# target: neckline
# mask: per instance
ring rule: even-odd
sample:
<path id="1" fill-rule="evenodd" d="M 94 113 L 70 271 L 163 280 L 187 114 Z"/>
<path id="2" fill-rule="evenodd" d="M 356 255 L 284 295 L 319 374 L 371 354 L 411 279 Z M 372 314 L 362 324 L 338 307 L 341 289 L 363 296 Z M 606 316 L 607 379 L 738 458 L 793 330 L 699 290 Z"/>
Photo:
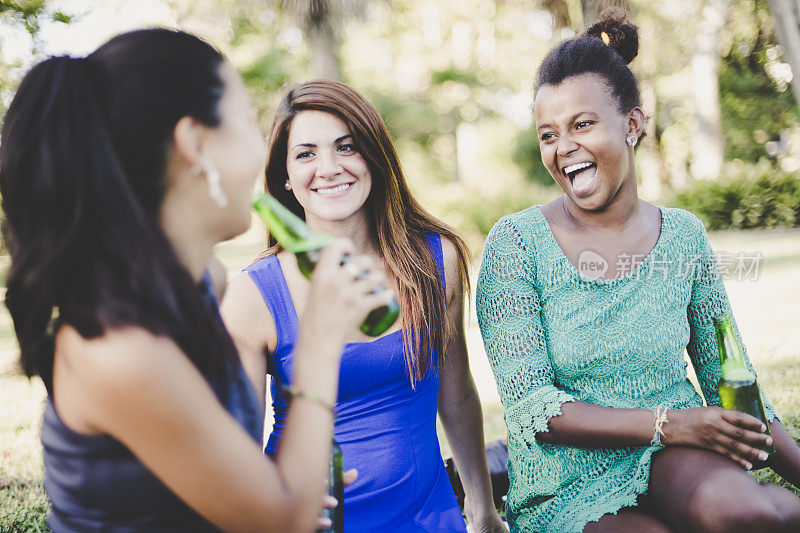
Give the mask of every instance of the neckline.
<path id="1" fill-rule="evenodd" d="M 289 301 L 294 324 L 295 326 L 296 334 L 299 334 L 299 319 L 294 301 L 290 290 L 286 281 L 285 274 L 283 270 L 281 262 L 276 253 L 273 256 L 278 268 L 280 275 L 280 279 Z M 372 344 L 383 340 L 403 331 L 402 328 L 386 334 L 369 341 L 363 341 L 347 342 L 343 345 L 346 347 Z"/>
<path id="2" fill-rule="evenodd" d="M 656 250 L 660 248 L 664 239 L 666 217 L 667 212 L 665 208 L 658 206 L 661 217 L 661 222 L 659 230 L 659 235 L 654 246 L 639 263 L 636 267 L 626 274 L 612 278 L 592 278 L 581 273 L 568 258 L 555 237 L 549 222 L 541 210 L 541 205 L 536 204 L 534 208 L 546 228 L 549 239 L 558 251 L 562 260 L 566 262 L 571 270 L 576 275 L 584 282 L 591 282 L 601 284 L 610 284 L 636 277 L 639 277 L 639 272 L 646 264 L 650 262 Z"/>

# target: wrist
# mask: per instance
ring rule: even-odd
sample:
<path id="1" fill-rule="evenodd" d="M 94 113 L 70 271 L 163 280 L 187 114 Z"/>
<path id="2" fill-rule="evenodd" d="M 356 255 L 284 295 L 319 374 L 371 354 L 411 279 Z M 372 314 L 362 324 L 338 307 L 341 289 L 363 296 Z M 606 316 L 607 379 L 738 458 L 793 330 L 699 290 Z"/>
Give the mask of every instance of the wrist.
<path id="1" fill-rule="evenodd" d="M 666 420 L 661 427 L 663 434 L 661 438 L 661 442 L 663 446 L 679 445 L 680 435 L 680 423 L 682 415 L 681 411 L 676 409 L 667 412 Z"/>
<path id="2" fill-rule="evenodd" d="M 481 490 L 470 490 L 465 487 L 465 507 L 470 507 L 473 513 L 477 516 L 485 516 L 496 513 L 493 497 L 491 493 L 491 489 L 488 490 L 482 487 Z"/>
<path id="3" fill-rule="evenodd" d="M 668 421 L 668 414 L 669 408 L 658 406 L 652 409 L 653 417 L 653 435 L 650 444 L 652 446 L 664 447 L 666 443 L 665 442 L 666 436 L 663 427 Z"/>

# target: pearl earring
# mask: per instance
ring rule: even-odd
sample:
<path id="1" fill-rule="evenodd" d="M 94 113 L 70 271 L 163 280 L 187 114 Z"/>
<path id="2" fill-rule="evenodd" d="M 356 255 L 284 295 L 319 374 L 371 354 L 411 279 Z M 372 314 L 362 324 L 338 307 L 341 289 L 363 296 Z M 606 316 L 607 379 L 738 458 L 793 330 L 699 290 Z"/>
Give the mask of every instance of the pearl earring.
<path id="1" fill-rule="evenodd" d="M 228 198 L 224 193 L 221 186 L 221 176 L 215 164 L 207 157 L 203 156 L 198 164 L 196 164 L 192 170 L 194 175 L 205 175 L 208 186 L 208 193 L 210 198 L 220 207 L 225 207 L 228 203 Z"/>
<path id="2" fill-rule="evenodd" d="M 287 191 L 290 191 L 292 188 L 290 181 L 287 179 L 285 182 L 284 186 Z"/>
<path id="3" fill-rule="evenodd" d="M 627 144 L 632 147 L 635 146 L 638 140 L 636 136 L 630 135 L 632 136 L 628 136 L 626 139 Z"/>

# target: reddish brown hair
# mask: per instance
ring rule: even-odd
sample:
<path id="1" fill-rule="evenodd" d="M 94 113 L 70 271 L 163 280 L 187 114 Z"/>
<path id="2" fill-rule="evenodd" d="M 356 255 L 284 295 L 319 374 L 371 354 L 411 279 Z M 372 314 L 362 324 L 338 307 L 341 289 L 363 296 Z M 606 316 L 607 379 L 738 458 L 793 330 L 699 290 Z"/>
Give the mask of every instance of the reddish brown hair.
<path id="1" fill-rule="evenodd" d="M 356 148 L 367 163 L 372 179 L 372 186 L 365 204 L 371 237 L 378 246 L 390 278 L 394 280 L 401 311 L 404 356 L 412 383 L 422 378 L 429 367 L 433 348 L 439 355 L 439 363 L 443 365 L 445 348 L 449 333 L 445 307 L 446 295 L 435 263 L 426 242 L 426 234 L 433 232 L 452 242 L 457 250 L 462 290 L 468 291 L 467 247 L 463 240 L 448 226 L 423 209 L 411 194 L 402 172 L 399 160 L 384 123 L 375 109 L 364 97 L 345 84 L 333 81 L 322 80 L 303 83 L 290 88 L 279 103 L 270 135 L 266 173 L 266 190 L 302 219 L 305 212 L 292 193 L 283 187 L 287 179 L 287 141 L 292 120 L 300 111 L 311 110 L 327 112 L 343 120 L 353 137 Z M 265 255 L 276 254 L 281 248 L 270 234 Z"/>

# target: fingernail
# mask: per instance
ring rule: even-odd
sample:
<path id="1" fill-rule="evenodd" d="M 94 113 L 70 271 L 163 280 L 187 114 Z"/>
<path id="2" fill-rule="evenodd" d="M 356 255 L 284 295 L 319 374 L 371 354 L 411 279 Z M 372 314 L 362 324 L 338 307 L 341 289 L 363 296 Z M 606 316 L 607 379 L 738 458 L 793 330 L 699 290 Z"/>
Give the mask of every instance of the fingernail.
<path id="1" fill-rule="evenodd" d="M 334 507 L 338 504 L 338 500 L 334 497 L 326 494 L 325 499 L 325 504 L 328 506 Z"/>
<path id="2" fill-rule="evenodd" d="M 763 423 L 761 426 L 761 431 L 762 433 L 766 431 L 766 427 Z"/>
<path id="3" fill-rule="evenodd" d="M 767 445 L 772 445 L 773 441 L 771 437 L 767 437 L 766 442 Z"/>
<path id="4" fill-rule="evenodd" d="M 759 459 L 762 461 L 766 461 L 768 457 L 768 454 L 765 452 L 763 451 L 759 453 Z"/>
<path id="5" fill-rule="evenodd" d="M 318 522 L 318 526 L 321 526 L 321 528 L 328 528 L 332 526 L 332 521 L 328 518 L 320 518 Z"/>
<path id="6" fill-rule="evenodd" d="M 745 463 L 745 468 L 746 470 L 750 470 L 752 469 L 752 465 L 749 463 Z"/>

